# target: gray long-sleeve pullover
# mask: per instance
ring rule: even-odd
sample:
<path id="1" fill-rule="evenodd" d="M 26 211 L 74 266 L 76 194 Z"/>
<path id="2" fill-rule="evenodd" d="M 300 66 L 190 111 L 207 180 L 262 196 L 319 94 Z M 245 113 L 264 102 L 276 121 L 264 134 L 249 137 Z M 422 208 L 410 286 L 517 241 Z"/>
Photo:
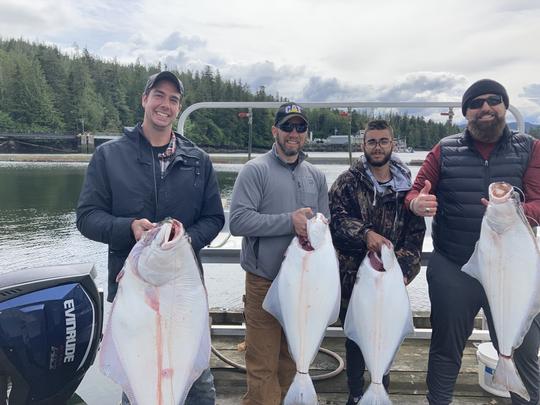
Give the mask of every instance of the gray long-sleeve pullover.
<path id="1" fill-rule="evenodd" d="M 292 213 L 300 208 L 309 207 L 315 213 L 320 212 L 329 218 L 327 183 L 324 174 L 313 165 L 305 161 L 305 155 L 301 152 L 297 166 L 292 166 L 281 160 L 275 151 L 275 145 L 269 152 L 247 163 L 239 173 L 233 189 L 230 213 L 230 228 L 232 235 L 243 236 L 240 262 L 243 269 L 272 281 L 277 275 L 286 250 L 294 235 Z"/>

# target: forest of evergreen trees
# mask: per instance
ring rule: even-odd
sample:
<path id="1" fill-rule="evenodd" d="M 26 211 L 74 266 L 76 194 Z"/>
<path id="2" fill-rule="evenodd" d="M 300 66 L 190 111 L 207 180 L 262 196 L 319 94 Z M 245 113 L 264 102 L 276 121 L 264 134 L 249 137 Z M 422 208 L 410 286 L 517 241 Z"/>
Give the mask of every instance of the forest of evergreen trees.
<path id="1" fill-rule="evenodd" d="M 141 93 L 149 75 L 166 67 L 160 65 L 144 66 L 139 63 L 123 65 L 113 61 L 104 61 L 83 50 L 73 55 L 64 54 L 56 47 L 12 39 L 0 40 L 0 133 L 78 133 L 83 130 L 97 132 L 120 132 L 124 126 L 131 126 L 142 119 Z M 237 116 L 238 110 L 206 110 L 195 111 L 186 124 L 185 135 L 203 147 L 208 145 L 220 148 L 246 148 L 248 135 L 248 121 Z M 224 80 L 218 72 L 208 67 L 202 72 L 185 71 L 177 72 L 186 89 L 186 96 L 183 102 L 183 108 L 200 101 L 278 101 L 262 87 L 254 93 L 240 80 Z M 394 114 L 383 116 L 391 121 L 397 137 L 406 138 L 409 147 L 428 149 L 447 134 L 458 133 L 460 129 L 414 116 Z M 312 109 L 308 113 L 314 138 L 324 138 L 335 133 L 348 134 L 350 124 L 353 134 L 362 129 L 370 118 L 366 112 L 353 110 L 351 117 L 342 117 L 338 110 L 324 109 Z M 253 142 L 256 147 L 267 148 L 271 143 L 270 128 L 273 122 L 273 110 L 253 109 Z"/>

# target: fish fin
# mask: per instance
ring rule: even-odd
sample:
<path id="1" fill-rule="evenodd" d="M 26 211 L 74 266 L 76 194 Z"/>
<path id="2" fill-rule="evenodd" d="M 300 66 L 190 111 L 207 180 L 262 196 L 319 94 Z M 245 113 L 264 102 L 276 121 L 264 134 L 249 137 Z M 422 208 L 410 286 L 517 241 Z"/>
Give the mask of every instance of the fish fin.
<path id="1" fill-rule="evenodd" d="M 118 273 L 116 278 L 116 282 L 119 283 L 123 276 L 125 272 L 124 268 L 122 268 L 119 273 Z"/>
<path id="2" fill-rule="evenodd" d="M 469 260 L 466 264 L 462 266 L 461 270 L 470 276 L 476 279 L 481 282 L 481 277 L 480 268 L 481 270 L 480 262 L 479 245 L 477 241 L 475 247 L 475 248 L 473 253 Z"/>
<path id="3" fill-rule="evenodd" d="M 522 397 L 527 401 L 530 401 L 530 397 L 518 373 L 512 358 L 500 356 L 494 373 L 493 380 L 495 383 L 505 387 L 510 391 Z"/>
<path id="4" fill-rule="evenodd" d="M 338 289 L 339 293 L 336 295 L 336 299 L 334 305 L 330 318 L 328 325 L 331 325 L 338 321 L 341 302 L 341 287 L 338 283 Z"/>
<path id="5" fill-rule="evenodd" d="M 313 383 L 309 374 L 305 373 L 296 373 L 292 383 L 284 399 L 283 405 L 311 405 L 318 404 L 318 400 L 316 392 Z"/>
<path id="6" fill-rule="evenodd" d="M 272 283 L 263 301 L 262 308 L 276 318 L 280 323 L 283 327 L 283 320 L 280 301 L 279 294 L 279 273 Z"/>
<path id="7" fill-rule="evenodd" d="M 540 313 L 540 294 L 535 294 L 532 298 L 532 302 L 530 306 L 528 315 L 524 318 L 520 329 L 521 333 L 517 337 L 514 343 L 513 347 L 516 348 L 522 344 L 525 337 L 529 331 L 533 322 Z M 540 273 L 540 267 L 537 272 Z"/>
<path id="8" fill-rule="evenodd" d="M 191 388 L 195 381 L 202 375 L 204 371 L 210 367 L 211 345 L 210 325 L 208 323 L 208 328 L 205 332 L 201 337 L 200 345 L 191 372 L 191 378 L 189 384 L 184 393 L 179 403 L 183 404 L 188 395 Z"/>
<path id="9" fill-rule="evenodd" d="M 130 401 L 131 404 L 136 404 L 134 394 L 119 357 L 112 335 L 110 328 L 112 327 L 112 323 L 110 321 L 110 314 L 109 316 L 109 321 L 101 342 L 100 346 L 98 362 L 100 371 L 106 376 L 122 387 L 122 389 Z"/>
<path id="10" fill-rule="evenodd" d="M 371 383 L 366 391 L 360 400 L 359 405 L 393 405 L 382 383 Z"/>
<path id="11" fill-rule="evenodd" d="M 356 285 L 355 285 L 352 292 L 347 310 L 343 327 L 344 332 L 347 338 L 355 342 L 359 347 L 361 339 L 358 332 L 358 328 L 355 327 L 354 318 L 355 320 L 355 305 L 350 305 L 357 300 L 353 297 L 357 294 L 356 288 Z"/>

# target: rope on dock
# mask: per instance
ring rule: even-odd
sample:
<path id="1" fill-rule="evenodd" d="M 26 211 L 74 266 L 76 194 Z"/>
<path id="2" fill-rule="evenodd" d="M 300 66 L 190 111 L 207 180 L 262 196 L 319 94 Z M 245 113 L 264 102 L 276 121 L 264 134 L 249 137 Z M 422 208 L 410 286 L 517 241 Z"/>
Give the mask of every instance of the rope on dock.
<path id="1" fill-rule="evenodd" d="M 318 351 L 325 354 L 335 359 L 338 363 L 336 369 L 330 372 L 311 376 L 312 381 L 318 381 L 328 379 L 333 377 L 337 375 L 343 371 L 344 367 L 344 363 L 343 358 L 336 353 L 327 349 L 320 347 Z M 245 373 L 246 369 L 245 365 L 240 364 L 226 357 L 220 352 L 212 345 L 211 347 L 212 353 L 221 360 L 227 364 Z"/>
<path id="2" fill-rule="evenodd" d="M 343 358 L 336 353 L 327 349 L 320 347 L 319 351 L 326 354 L 335 359 L 338 363 L 338 367 L 334 370 L 330 372 L 322 374 L 311 376 L 312 380 L 317 381 L 328 379 L 338 375 L 344 368 L 344 363 Z"/>

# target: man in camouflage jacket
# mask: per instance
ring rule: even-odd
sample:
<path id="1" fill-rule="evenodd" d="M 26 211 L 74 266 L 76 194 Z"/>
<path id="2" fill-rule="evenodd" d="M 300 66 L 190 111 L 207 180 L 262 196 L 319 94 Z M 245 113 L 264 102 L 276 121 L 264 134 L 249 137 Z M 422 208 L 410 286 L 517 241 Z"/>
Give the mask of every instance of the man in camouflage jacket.
<path id="1" fill-rule="evenodd" d="M 340 318 L 343 325 L 358 268 L 369 250 L 379 253 L 383 244 L 393 247 L 403 273 L 405 283 L 409 284 L 419 272 L 422 246 L 425 229 L 424 220 L 410 213 L 403 204 L 405 196 L 412 186 L 410 171 L 397 157 L 392 154 L 394 145 L 392 129 L 385 120 L 374 120 L 369 122 L 366 128 L 364 142 L 364 155 L 350 168 L 339 176 L 329 191 L 329 202 L 331 214 L 330 229 L 339 260 L 342 295 Z M 347 376 L 349 389 L 349 405 L 357 403 L 363 393 L 365 361 L 359 348 L 352 340 L 346 339 Z M 387 374 L 382 381 L 388 390 L 389 377 Z"/>

